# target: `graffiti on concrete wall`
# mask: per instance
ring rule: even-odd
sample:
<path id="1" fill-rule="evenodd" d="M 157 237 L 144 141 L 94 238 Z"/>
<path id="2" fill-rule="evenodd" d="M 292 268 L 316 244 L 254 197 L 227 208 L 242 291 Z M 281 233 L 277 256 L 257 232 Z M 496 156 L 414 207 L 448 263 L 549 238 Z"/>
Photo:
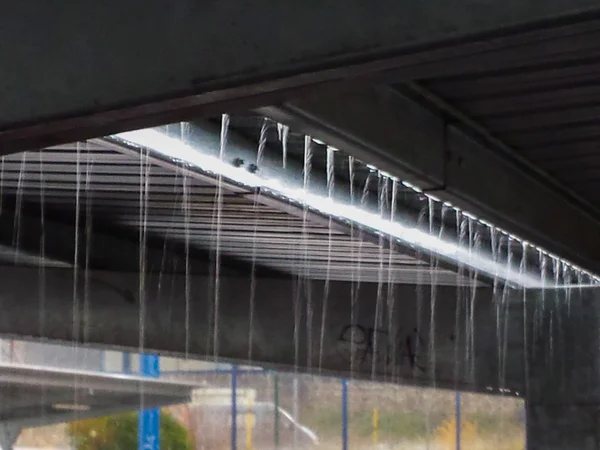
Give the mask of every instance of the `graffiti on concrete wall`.
<path id="1" fill-rule="evenodd" d="M 426 341 L 417 328 L 399 330 L 394 334 L 385 329 L 376 328 L 359 324 L 348 324 L 342 328 L 337 340 L 337 346 L 338 354 L 349 364 L 354 363 L 356 368 L 370 368 L 374 364 L 378 369 L 389 370 L 396 368 L 408 368 L 419 371 L 424 372 L 426 368 L 427 350 L 427 345 Z"/>

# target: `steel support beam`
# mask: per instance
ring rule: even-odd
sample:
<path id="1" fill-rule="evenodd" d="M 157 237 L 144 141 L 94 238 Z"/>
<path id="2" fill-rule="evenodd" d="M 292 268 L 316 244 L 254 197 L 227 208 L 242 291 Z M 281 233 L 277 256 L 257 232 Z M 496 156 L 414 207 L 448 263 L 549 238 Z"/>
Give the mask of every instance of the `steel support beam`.
<path id="1" fill-rule="evenodd" d="M 370 88 L 350 92 L 325 94 L 310 96 L 278 106 L 262 108 L 259 112 L 292 126 L 341 149 L 390 173 L 423 188 L 433 189 L 433 194 L 521 237 L 560 255 L 590 270 L 600 273 L 600 220 L 582 206 L 555 187 L 533 175 L 505 155 L 474 139 L 452 123 L 447 123 L 444 118 L 391 88 Z"/>
<path id="2" fill-rule="evenodd" d="M 379 76 L 401 70 L 404 78 L 449 68 L 447 59 L 456 58 L 453 70 L 464 70 L 463 57 L 499 49 L 505 59 L 514 43 L 504 39 L 504 33 L 517 32 L 534 33 L 526 36 L 527 42 L 540 42 L 543 50 L 553 47 L 542 42 L 548 37 L 546 26 L 563 26 L 598 8 L 594 0 L 513 0 L 501 2 L 462 1 L 460 5 L 449 5 L 441 0 L 422 2 L 383 0 L 367 4 L 358 0 L 325 3 L 219 2 L 208 5 L 186 0 L 176 3 L 161 1 L 134 1 L 127 4 L 113 0 L 102 1 L 70 1 L 59 8 L 43 3 L 32 5 L 16 2 L 7 7 L 0 19 L 0 40 L 13 43 L 0 49 L 0 58 L 8 69 L 0 75 L 2 106 L 0 114 L 0 145 L 3 151 L 43 146 L 172 121 L 192 113 L 211 113 L 243 104 L 268 104 L 299 89 L 352 79 Z M 560 37 L 570 33 L 561 29 Z"/>
<path id="3" fill-rule="evenodd" d="M 361 284 L 254 277 L 222 277 L 218 280 L 203 276 L 138 275 L 109 272 L 94 272 L 83 278 L 88 281 L 74 293 L 73 271 L 68 269 L 46 269 L 0 268 L 2 280 L 0 334 L 14 336 L 132 349 L 141 352 L 156 352 L 255 364 L 275 368 L 407 383 L 488 391 L 493 387 L 507 387 L 518 391 L 523 388 L 522 331 L 518 301 L 516 313 L 509 316 L 506 312 L 513 294 L 504 297 L 503 322 L 496 321 L 498 309 L 492 299 L 492 289 L 373 284 Z M 136 298 L 134 303 L 124 301 L 118 292 L 128 292 Z M 502 323 L 502 343 L 497 340 L 497 323 Z M 514 293 L 521 300 L 522 293 Z"/>

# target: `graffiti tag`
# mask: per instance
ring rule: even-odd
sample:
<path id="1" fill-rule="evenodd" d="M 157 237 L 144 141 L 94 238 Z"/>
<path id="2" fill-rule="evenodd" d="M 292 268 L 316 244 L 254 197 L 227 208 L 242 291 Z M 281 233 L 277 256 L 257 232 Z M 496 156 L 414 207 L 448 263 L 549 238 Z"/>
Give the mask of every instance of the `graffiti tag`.
<path id="1" fill-rule="evenodd" d="M 368 327 L 358 324 L 348 324 L 342 328 L 338 338 L 338 352 L 349 364 L 353 361 L 359 367 L 366 367 L 374 364 L 385 369 L 396 367 L 409 367 L 414 370 L 424 372 L 426 368 L 424 362 L 424 353 L 427 349 L 425 341 L 420 334 L 417 328 L 406 330 L 400 330 L 394 335 L 387 330 Z"/>

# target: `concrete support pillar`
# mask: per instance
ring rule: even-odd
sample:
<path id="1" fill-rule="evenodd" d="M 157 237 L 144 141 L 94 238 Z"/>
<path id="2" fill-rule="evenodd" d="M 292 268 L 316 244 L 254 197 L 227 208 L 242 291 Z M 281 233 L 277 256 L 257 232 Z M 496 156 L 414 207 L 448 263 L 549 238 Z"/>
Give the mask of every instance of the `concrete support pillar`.
<path id="1" fill-rule="evenodd" d="M 537 299 L 532 318 L 533 324 L 526 357 L 527 413 L 527 450 L 600 450 L 600 339 L 600 290 L 590 289 L 581 292 L 577 290 L 572 292 L 556 291 L 545 292 L 543 302 Z"/>
<path id="2" fill-rule="evenodd" d="M 600 424 L 598 411 L 598 407 L 594 405 L 574 405 L 567 401 L 563 404 L 549 405 L 528 405 L 527 416 L 527 450 L 596 450 L 600 448 L 599 431 Z"/>
<path id="3" fill-rule="evenodd" d="M 0 446 L 2 450 L 12 450 L 16 441 L 18 438 L 22 429 L 18 424 L 11 423 L 11 424 L 4 423 L 0 423 Z"/>

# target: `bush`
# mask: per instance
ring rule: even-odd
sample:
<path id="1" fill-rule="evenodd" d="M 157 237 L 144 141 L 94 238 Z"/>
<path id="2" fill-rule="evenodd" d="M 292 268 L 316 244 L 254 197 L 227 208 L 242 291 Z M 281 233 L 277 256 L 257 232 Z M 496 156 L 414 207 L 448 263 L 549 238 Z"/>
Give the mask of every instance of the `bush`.
<path id="1" fill-rule="evenodd" d="M 98 418 L 94 418 L 71 422 L 68 426 L 68 432 L 75 450 L 131 450 L 137 448 L 138 440 L 138 412 L 132 412 Z M 161 411 L 160 422 L 160 450 L 192 450 L 193 446 L 190 440 L 187 430 L 168 413 Z"/>

